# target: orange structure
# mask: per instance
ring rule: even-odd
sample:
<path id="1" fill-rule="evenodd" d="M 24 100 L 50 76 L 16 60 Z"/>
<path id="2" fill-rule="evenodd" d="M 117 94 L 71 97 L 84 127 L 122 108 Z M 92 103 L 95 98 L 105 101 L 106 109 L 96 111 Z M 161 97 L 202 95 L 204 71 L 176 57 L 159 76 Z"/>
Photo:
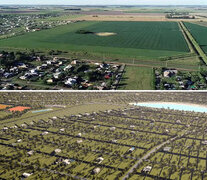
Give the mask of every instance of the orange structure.
<path id="1" fill-rule="evenodd" d="M 5 109 L 8 107 L 10 107 L 10 105 L 8 105 L 0 104 L 0 110 Z"/>
<path id="2" fill-rule="evenodd" d="M 11 112 L 15 112 L 20 111 L 21 112 L 27 109 L 31 109 L 31 107 L 29 107 L 17 106 L 18 107 L 10 108 L 9 111 Z"/>

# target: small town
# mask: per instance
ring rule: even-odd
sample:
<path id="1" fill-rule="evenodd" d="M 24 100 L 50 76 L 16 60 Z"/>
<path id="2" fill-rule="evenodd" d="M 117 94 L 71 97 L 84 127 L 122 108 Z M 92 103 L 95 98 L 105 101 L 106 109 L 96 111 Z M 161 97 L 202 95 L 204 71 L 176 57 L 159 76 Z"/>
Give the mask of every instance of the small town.
<path id="1" fill-rule="evenodd" d="M 47 14 L 25 14 L 27 15 L 22 14 L 18 15 L 19 14 L 1 14 L 0 12 L 0 39 L 2 39 L 20 35 L 22 35 L 29 32 L 34 32 L 42 30 L 50 29 L 61 25 L 66 25 L 68 24 L 77 22 L 78 21 L 60 19 L 60 20 L 53 21 L 52 18 L 57 18 L 61 15 L 59 14 L 51 14 L 53 13 Z"/>

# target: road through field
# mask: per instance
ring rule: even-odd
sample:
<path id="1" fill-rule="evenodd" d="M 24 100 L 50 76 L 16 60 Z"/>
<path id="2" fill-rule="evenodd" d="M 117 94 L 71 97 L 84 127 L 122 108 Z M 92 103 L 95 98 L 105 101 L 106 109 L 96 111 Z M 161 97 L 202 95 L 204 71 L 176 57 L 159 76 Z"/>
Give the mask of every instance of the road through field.
<path id="1" fill-rule="evenodd" d="M 172 141 L 173 141 L 179 137 L 182 137 L 184 134 L 183 135 L 174 137 L 170 139 L 155 147 L 151 150 L 145 155 L 137 161 L 137 163 L 132 166 L 130 170 L 128 172 L 123 178 L 122 180 L 125 180 L 129 178 L 130 174 L 134 172 L 134 170 L 136 170 L 139 165 L 145 160 L 149 158 L 152 154 L 156 152 L 160 149 L 165 145 L 171 142 Z"/>

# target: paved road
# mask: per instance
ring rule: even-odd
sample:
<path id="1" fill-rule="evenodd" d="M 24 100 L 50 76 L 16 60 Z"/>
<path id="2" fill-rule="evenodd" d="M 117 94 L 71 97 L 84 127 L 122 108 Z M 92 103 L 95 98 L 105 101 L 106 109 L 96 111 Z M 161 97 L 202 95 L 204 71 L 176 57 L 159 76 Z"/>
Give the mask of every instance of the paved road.
<path id="1" fill-rule="evenodd" d="M 173 141 L 177 138 L 183 136 L 182 134 L 181 136 L 177 136 L 166 141 L 159 145 L 155 147 L 151 150 L 145 155 L 137 161 L 137 163 L 132 166 L 130 170 L 128 172 L 123 178 L 122 180 L 127 180 L 125 179 L 129 178 L 129 176 L 143 161 L 149 158 L 152 154 L 156 152 L 160 149 L 165 145 L 171 142 L 172 141 Z"/>

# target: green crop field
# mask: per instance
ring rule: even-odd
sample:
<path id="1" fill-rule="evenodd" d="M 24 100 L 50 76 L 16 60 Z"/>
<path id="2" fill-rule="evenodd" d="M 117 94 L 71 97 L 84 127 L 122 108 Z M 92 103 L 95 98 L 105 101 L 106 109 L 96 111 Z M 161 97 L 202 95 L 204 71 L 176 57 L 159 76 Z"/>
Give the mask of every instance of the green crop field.
<path id="1" fill-rule="evenodd" d="M 191 23 L 187 23 L 186 21 L 185 25 L 191 33 L 192 35 L 196 40 L 204 52 L 207 53 L 207 27 L 204 26 Z"/>
<path id="2" fill-rule="evenodd" d="M 2 40 L 0 40 L 0 48 L 8 48 L 10 47 L 15 48 L 47 50 L 51 49 L 67 51 L 80 51 L 95 54 L 117 57 L 132 57 L 142 59 L 158 59 L 162 57 L 167 57 L 185 54 L 189 52 L 189 48 L 177 23 L 175 22 L 80 22 L 62 26 L 60 26 L 53 29 L 30 33 L 24 35 Z M 95 34 L 93 34 L 102 32 L 110 32 L 115 33 L 115 35 L 107 36 L 99 36 Z M 75 33 L 79 30 L 86 30 L 94 33 L 84 34 Z"/>
<path id="3" fill-rule="evenodd" d="M 152 90 L 153 88 L 153 72 L 152 68 L 144 67 L 127 66 L 125 69 L 125 72 L 122 79 L 120 83 L 120 90 Z"/>

